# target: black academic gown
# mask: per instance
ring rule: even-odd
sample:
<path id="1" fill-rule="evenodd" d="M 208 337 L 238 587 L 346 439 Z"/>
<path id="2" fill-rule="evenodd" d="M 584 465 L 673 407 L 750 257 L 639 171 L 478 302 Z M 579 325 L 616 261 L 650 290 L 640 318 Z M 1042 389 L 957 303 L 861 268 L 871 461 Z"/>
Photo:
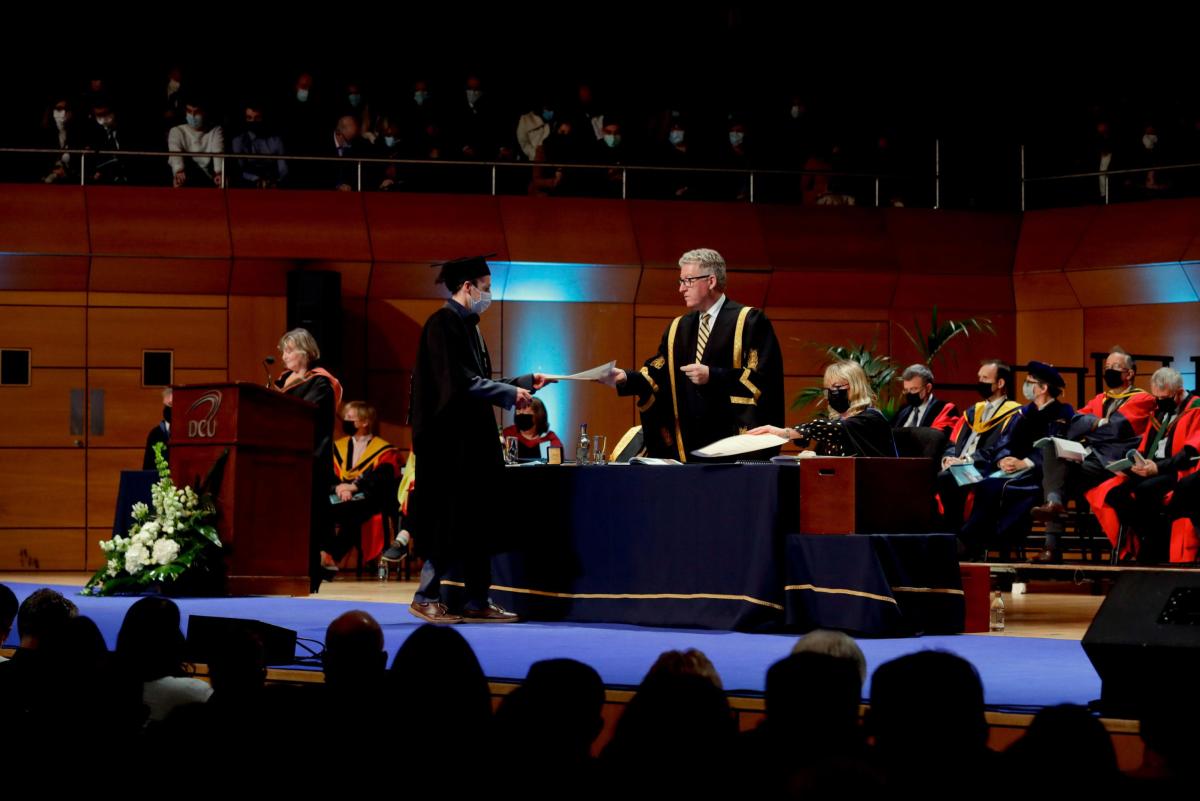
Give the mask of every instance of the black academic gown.
<path id="1" fill-rule="evenodd" d="M 646 448 L 648 456 L 696 461 L 690 452 L 726 437 L 763 425 L 784 426 L 783 366 L 779 345 L 769 319 L 761 310 L 744 306 L 726 298 L 712 327 L 701 362 L 710 368 L 710 382 L 701 386 L 692 383 L 680 369 L 695 362 L 700 313 L 695 310 L 673 320 L 665 330 L 657 352 L 638 371 L 626 370 L 627 381 L 618 387 L 618 395 L 636 397 L 643 427 Z M 776 455 L 779 449 L 768 449 L 741 458 L 762 459 Z"/>
<path id="2" fill-rule="evenodd" d="M 500 482 L 504 462 L 493 405 L 511 409 L 516 400 L 516 387 L 532 389 L 532 374 L 493 382 L 490 357 L 477 325 L 479 315 L 469 314 L 452 300 L 428 318 L 422 330 L 412 385 L 411 412 L 414 452 L 420 460 L 420 521 L 416 547 L 421 557 L 440 562 L 480 556 L 487 553 L 488 537 L 496 534 L 497 518 L 488 499 Z"/>
<path id="3" fill-rule="evenodd" d="M 163 447 L 163 458 L 169 462 L 169 433 L 166 422 L 164 419 L 148 433 L 143 460 L 142 470 L 156 470 L 154 446 L 161 443 Z"/>
<path id="4" fill-rule="evenodd" d="M 926 409 L 925 413 L 917 423 L 917 427 L 930 427 L 948 403 L 934 396 Z M 893 422 L 893 427 L 898 428 L 908 427 L 910 417 L 918 412 L 919 407 L 904 405 L 899 409 Z"/>

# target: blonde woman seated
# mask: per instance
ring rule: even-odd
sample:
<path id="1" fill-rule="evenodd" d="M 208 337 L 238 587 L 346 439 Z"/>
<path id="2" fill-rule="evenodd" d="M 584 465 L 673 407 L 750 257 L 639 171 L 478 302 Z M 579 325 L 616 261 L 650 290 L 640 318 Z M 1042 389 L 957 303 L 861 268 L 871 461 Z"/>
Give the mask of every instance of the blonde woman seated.
<path id="1" fill-rule="evenodd" d="M 762 426 L 747 432 L 752 435 L 769 434 L 806 443 L 815 443 L 812 450 L 804 450 L 801 457 L 822 456 L 846 456 L 893 457 L 897 455 L 890 424 L 881 411 L 874 406 L 876 398 L 865 373 L 858 363 L 850 361 L 839 361 L 828 366 L 824 375 L 824 392 L 829 414 L 793 428 Z"/>

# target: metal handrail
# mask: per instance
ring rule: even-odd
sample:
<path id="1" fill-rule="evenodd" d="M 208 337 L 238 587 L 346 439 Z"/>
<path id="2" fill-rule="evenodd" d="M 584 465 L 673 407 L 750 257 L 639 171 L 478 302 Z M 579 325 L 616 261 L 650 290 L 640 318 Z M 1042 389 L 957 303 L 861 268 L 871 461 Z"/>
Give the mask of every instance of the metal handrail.
<path id="1" fill-rule="evenodd" d="M 278 160 L 288 162 L 357 163 L 358 191 L 362 191 L 362 164 L 486 168 L 491 170 L 492 194 L 496 195 L 496 171 L 503 168 L 539 169 L 622 170 L 622 199 L 627 196 L 627 173 L 693 173 L 737 175 L 748 176 L 750 202 L 754 202 L 756 176 L 779 176 L 869 179 L 873 181 L 875 202 L 878 206 L 880 195 L 879 187 L 881 181 L 908 181 L 927 180 L 931 176 L 922 176 L 823 170 L 746 169 L 708 166 L 682 167 L 641 164 L 603 164 L 580 162 L 477 161 L 453 159 L 403 159 L 372 157 L 351 157 L 222 152 L 210 153 L 194 153 L 183 151 L 132 150 L 111 150 L 84 148 L 28 148 L 0 147 L 0 154 L 49 155 L 76 155 L 80 157 L 80 185 L 86 184 L 84 168 L 88 156 L 239 159 L 262 161 Z M 935 165 L 935 174 L 931 177 L 935 184 L 935 197 L 940 198 L 940 170 Z M 223 186 L 228 188 L 228 181 L 222 181 Z"/>

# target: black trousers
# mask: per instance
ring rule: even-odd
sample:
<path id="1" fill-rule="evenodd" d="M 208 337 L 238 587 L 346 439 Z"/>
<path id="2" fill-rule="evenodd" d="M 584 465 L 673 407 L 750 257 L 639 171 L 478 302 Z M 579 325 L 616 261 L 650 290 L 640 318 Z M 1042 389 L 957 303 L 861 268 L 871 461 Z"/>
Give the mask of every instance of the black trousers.
<path id="1" fill-rule="evenodd" d="M 1172 520 L 1183 518 L 1190 518 L 1200 533 L 1200 470 L 1178 481 L 1175 487 L 1173 496 L 1168 506 L 1168 518 Z"/>
<path id="2" fill-rule="evenodd" d="M 322 549 L 338 562 L 360 542 L 362 525 L 382 511 L 377 503 L 372 503 L 369 498 L 329 505 L 330 514 L 332 525 L 326 528 L 326 537 Z"/>
<path id="3" fill-rule="evenodd" d="M 938 475 L 936 481 L 936 488 L 942 503 L 943 511 L 943 521 L 946 531 L 958 534 L 963 527 L 965 503 L 969 488 L 959 486 L 950 470 L 941 470 Z"/>
<path id="4" fill-rule="evenodd" d="M 1131 476 L 1108 492 L 1105 502 L 1116 511 L 1121 525 L 1127 530 L 1131 529 L 1137 532 L 1140 542 L 1137 553 L 1139 562 L 1154 563 L 1166 562 L 1169 558 L 1169 526 L 1165 511 L 1164 499 L 1179 483 L 1174 473 L 1143 478 Z"/>

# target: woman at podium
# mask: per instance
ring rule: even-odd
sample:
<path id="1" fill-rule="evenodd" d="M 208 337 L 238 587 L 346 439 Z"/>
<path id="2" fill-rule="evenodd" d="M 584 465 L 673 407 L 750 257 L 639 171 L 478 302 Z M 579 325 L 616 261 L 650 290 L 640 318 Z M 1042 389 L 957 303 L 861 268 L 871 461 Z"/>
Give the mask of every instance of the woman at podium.
<path id="1" fill-rule="evenodd" d="M 806 443 L 813 443 L 813 450 L 804 450 L 800 456 L 840 456 L 895 457 L 897 453 L 890 424 L 884 415 L 875 405 L 875 396 L 865 372 L 858 363 L 851 361 L 837 361 L 826 368 L 823 379 L 825 402 L 829 408 L 828 417 L 819 417 L 808 423 L 787 429 L 763 425 L 748 432 L 753 435 L 770 434 Z"/>
<path id="2" fill-rule="evenodd" d="M 342 387 L 334 376 L 318 365 L 320 350 L 312 334 L 305 329 L 297 328 L 283 334 L 278 346 L 286 369 L 275 382 L 276 389 L 284 393 L 316 405 L 317 409 L 314 428 L 312 494 L 310 525 L 310 569 L 311 591 L 317 592 L 324 573 L 321 567 L 320 546 L 331 537 L 333 524 L 330 511 L 329 488 L 336 483 L 333 468 L 333 447 L 334 427 L 341 402 Z"/>

